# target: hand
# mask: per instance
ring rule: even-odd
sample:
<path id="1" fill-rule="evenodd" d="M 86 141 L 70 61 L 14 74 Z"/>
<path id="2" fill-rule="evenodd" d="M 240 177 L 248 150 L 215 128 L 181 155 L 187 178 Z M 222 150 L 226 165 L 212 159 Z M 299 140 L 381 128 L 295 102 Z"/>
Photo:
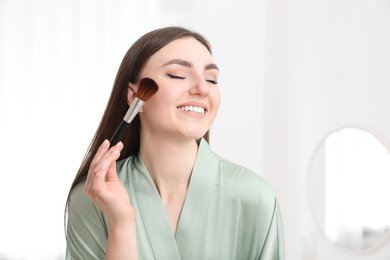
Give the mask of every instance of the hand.
<path id="1" fill-rule="evenodd" d="M 134 221 L 134 211 L 131 205 L 128 193 L 119 179 L 116 170 L 116 160 L 118 159 L 123 148 L 122 141 L 110 148 L 108 140 L 105 140 L 99 148 L 91 163 L 88 173 L 86 182 L 84 186 L 84 192 L 104 214 L 109 219 L 110 223 L 116 225 L 127 224 L 131 221 Z"/>

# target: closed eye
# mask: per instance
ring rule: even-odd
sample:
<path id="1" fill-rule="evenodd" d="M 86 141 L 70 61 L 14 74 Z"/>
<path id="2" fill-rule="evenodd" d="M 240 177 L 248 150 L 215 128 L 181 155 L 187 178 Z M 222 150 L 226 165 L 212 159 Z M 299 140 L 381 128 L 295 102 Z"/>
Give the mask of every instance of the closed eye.
<path id="1" fill-rule="evenodd" d="M 205 80 L 208 82 L 215 85 L 219 83 L 215 80 Z"/>
<path id="2" fill-rule="evenodd" d="M 173 79 L 185 79 L 185 77 L 183 77 L 171 74 L 167 73 L 167 76 Z"/>

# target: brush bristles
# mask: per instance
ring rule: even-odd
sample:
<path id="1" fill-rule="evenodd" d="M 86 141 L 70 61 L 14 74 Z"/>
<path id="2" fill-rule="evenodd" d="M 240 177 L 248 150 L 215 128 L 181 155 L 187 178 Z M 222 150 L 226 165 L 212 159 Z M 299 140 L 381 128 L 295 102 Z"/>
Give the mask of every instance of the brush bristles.
<path id="1" fill-rule="evenodd" d="M 140 82 L 138 90 L 136 95 L 138 99 L 139 99 L 145 102 L 149 99 L 158 91 L 158 87 L 157 83 L 153 80 L 149 78 L 142 78 Z"/>

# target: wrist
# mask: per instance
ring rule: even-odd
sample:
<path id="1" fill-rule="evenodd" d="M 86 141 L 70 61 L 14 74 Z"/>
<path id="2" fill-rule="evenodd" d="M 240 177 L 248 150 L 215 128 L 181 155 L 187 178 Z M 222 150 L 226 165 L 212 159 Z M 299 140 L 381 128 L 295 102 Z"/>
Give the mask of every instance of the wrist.
<path id="1" fill-rule="evenodd" d="M 115 260 L 124 259 L 128 260 L 129 259 L 138 259 L 138 255 L 136 235 L 136 225 L 134 220 L 129 219 L 128 221 L 114 222 L 109 224 L 108 235 L 107 247 L 106 258 L 108 260 L 114 259 Z"/>
<path id="2" fill-rule="evenodd" d="M 112 229 L 119 230 L 123 229 L 127 229 L 131 228 L 135 226 L 135 217 L 133 216 L 128 217 L 123 219 L 109 219 L 109 228 Z"/>
<path id="3" fill-rule="evenodd" d="M 135 214 L 134 210 L 131 206 L 130 204 L 123 207 L 121 207 L 120 210 L 116 209 L 109 211 L 107 209 L 107 214 L 103 213 L 108 219 L 110 226 L 121 226 L 125 227 L 135 222 Z"/>

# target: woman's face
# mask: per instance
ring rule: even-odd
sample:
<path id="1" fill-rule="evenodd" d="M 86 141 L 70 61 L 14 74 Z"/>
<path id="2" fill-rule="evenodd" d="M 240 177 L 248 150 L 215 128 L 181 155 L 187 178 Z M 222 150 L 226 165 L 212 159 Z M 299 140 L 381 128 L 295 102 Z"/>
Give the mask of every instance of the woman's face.
<path id="1" fill-rule="evenodd" d="M 173 41 L 154 54 L 147 62 L 140 76 L 154 79 L 159 87 L 159 91 L 151 98 L 146 102 L 140 114 L 142 128 L 142 132 L 147 131 L 154 136 L 163 135 L 164 138 L 174 137 L 199 138 L 203 136 L 209 129 L 217 114 L 220 103 L 220 91 L 218 85 L 218 76 L 219 72 L 212 56 L 205 46 L 195 39 L 189 37 Z"/>

